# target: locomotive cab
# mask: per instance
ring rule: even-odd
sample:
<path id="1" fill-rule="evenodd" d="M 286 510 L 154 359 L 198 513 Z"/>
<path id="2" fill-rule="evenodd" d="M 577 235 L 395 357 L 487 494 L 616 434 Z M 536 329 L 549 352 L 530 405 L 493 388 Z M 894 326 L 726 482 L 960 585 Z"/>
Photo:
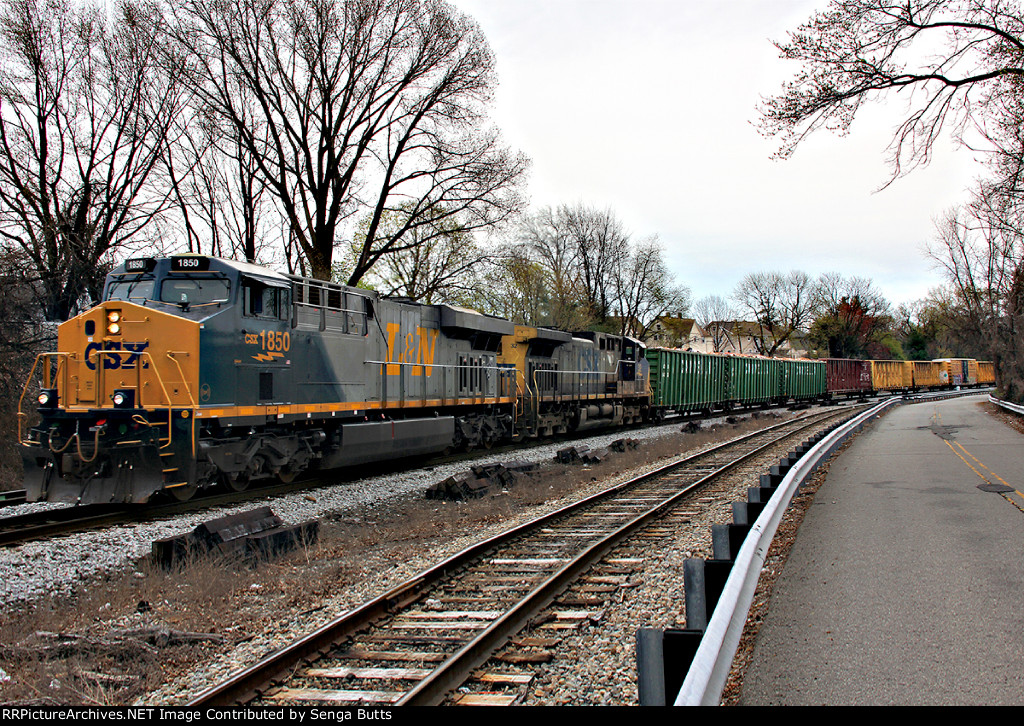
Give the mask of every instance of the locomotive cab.
<path id="1" fill-rule="evenodd" d="M 262 338 L 274 347 L 286 347 L 289 303 L 288 282 L 261 268 L 199 256 L 181 256 L 168 259 L 130 259 L 107 275 L 101 304 L 58 326 L 58 351 L 40 356 L 26 386 L 26 395 L 35 379 L 41 383 L 37 423 L 20 436 L 28 499 L 79 503 L 142 502 L 161 489 L 185 499 L 213 474 L 211 466 L 196 459 L 201 426 L 197 420 L 201 405 L 230 400 L 237 390 L 234 384 L 227 386 L 215 356 L 202 356 L 202 348 L 230 336 L 246 317 L 263 320 L 276 334 Z M 251 382 L 239 371 L 239 386 L 260 395 L 269 393 L 254 376 Z M 30 416 L 19 412 L 19 425 L 24 426 Z"/>

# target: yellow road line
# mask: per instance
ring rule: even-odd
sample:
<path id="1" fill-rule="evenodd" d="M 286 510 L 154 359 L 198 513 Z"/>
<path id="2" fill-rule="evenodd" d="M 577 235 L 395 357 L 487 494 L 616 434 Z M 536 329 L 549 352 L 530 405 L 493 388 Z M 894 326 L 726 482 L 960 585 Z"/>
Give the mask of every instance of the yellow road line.
<path id="1" fill-rule="evenodd" d="M 1004 480 L 1004 479 L 987 467 L 973 455 L 960 443 L 956 441 L 956 448 L 949 440 L 944 440 L 954 454 L 959 458 L 977 475 L 984 481 L 990 485 L 994 483 L 968 461 L 961 453 L 957 451 L 957 447 L 999 482 L 1013 490 L 1019 496 L 1024 498 L 1024 494 L 1018 489 Z"/>

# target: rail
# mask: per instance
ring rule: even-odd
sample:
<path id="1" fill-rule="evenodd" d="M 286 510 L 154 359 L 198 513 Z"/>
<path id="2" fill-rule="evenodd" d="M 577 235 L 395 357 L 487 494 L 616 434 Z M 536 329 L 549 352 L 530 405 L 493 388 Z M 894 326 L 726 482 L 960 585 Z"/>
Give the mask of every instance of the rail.
<path id="1" fill-rule="evenodd" d="M 63 385 L 58 385 L 58 391 L 68 389 L 68 366 L 64 365 L 70 353 L 53 352 L 55 353 L 44 353 L 37 355 L 25 383 L 18 405 L 17 413 L 18 429 L 18 440 L 20 444 L 26 443 L 23 435 L 22 426 L 24 421 L 28 418 L 29 414 L 22 411 L 24 401 L 40 361 L 45 359 L 47 363 L 43 377 L 43 388 L 53 388 L 53 381 L 60 376 L 63 368 Z M 56 371 L 53 371 L 52 360 L 53 356 L 58 358 Z"/>
<path id="2" fill-rule="evenodd" d="M 546 369 L 535 368 L 532 373 L 534 389 L 527 388 L 532 399 L 535 390 L 537 401 L 555 401 L 567 395 L 578 399 L 582 396 L 607 394 L 609 392 L 592 390 L 596 386 L 600 386 L 603 377 L 604 384 L 611 382 L 617 387 L 614 395 L 641 395 L 650 390 L 648 378 L 635 370 L 631 379 L 627 380 L 620 375 L 619 369 L 626 365 L 638 366 L 639 362 L 619 359 L 614 372 L 595 370 L 588 371 L 578 370 Z M 559 376 L 574 376 L 570 383 L 574 391 L 559 391 Z M 554 387 L 541 388 L 539 377 L 549 377 L 554 379 Z M 619 392 L 619 386 L 628 383 L 634 384 Z"/>
<path id="3" fill-rule="evenodd" d="M 467 398 L 478 404 L 493 403 L 493 399 L 509 398 L 513 396 L 517 386 L 515 378 L 516 369 L 508 366 L 499 364 L 474 366 L 463 364 L 451 364 L 366 360 L 365 365 L 379 366 L 382 371 L 382 382 L 381 399 L 384 404 L 389 403 L 387 383 L 389 376 L 383 374 L 385 367 L 412 368 L 424 369 L 420 376 L 424 382 L 420 400 L 427 401 L 427 380 L 429 376 L 425 369 L 439 368 L 442 374 L 439 390 L 441 406 L 464 402 Z M 497 379 L 493 394 L 481 389 L 490 389 L 492 381 L 488 378 L 480 381 L 481 385 L 471 387 L 464 396 L 460 396 L 461 387 L 455 389 L 456 380 L 451 381 L 455 392 L 450 398 L 448 394 L 448 370 L 463 371 L 497 372 Z M 404 375 L 398 375 L 398 397 L 394 402 L 404 404 L 407 400 Z"/>

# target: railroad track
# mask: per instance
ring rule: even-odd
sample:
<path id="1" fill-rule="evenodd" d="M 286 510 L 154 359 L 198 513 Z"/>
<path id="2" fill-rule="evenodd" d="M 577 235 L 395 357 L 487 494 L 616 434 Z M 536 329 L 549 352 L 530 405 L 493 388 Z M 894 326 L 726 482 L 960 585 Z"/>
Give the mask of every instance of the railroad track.
<path id="1" fill-rule="evenodd" d="M 288 483 L 267 483 L 242 492 L 214 490 L 187 501 L 181 502 L 164 499 L 136 505 L 106 505 L 100 504 L 51 507 L 38 511 L 0 517 L 0 546 L 13 546 L 29 541 L 121 524 L 158 520 L 205 509 L 243 504 L 251 499 L 272 497 L 314 490 L 323 486 L 335 486 L 349 476 L 361 478 L 391 471 L 399 471 L 408 466 L 408 462 L 391 462 L 348 472 L 341 470 L 332 473 L 331 481 L 322 481 L 314 477 L 304 477 Z M 502 452 L 498 447 L 492 450 L 477 449 L 444 457 L 434 457 L 429 460 L 430 467 L 458 461 L 470 461 L 481 456 Z M 25 503 L 25 490 L 0 494 L 0 508 Z M 517 447 L 509 446 L 508 451 L 514 451 Z"/>
<path id="2" fill-rule="evenodd" d="M 383 462 L 348 472 L 343 469 L 332 473 L 331 481 L 321 481 L 316 477 L 303 477 L 291 483 L 267 483 L 241 492 L 214 490 L 184 502 L 158 499 L 149 503 L 133 505 L 105 505 L 101 504 L 53 507 L 29 513 L 0 517 L 0 547 L 15 546 L 28 541 L 56 537 L 77 532 L 122 524 L 159 520 L 205 509 L 243 504 L 250 499 L 272 497 L 313 490 L 322 486 L 334 486 L 349 476 L 361 478 L 391 471 L 403 471 L 409 462 Z M 480 457 L 520 452 L 525 448 L 551 444 L 550 438 L 485 449 L 479 448 L 446 456 L 435 456 L 425 460 L 431 467 L 462 461 L 471 462 Z M 0 493 L 0 509 L 25 503 L 25 490 Z M 567 443 L 592 437 L 601 431 L 562 437 Z M 692 417 L 676 417 L 650 426 L 673 426 Z M 424 460 L 414 459 L 422 464 Z"/>
<path id="3" fill-rule="evenodd" d="M 49 538 L 86 530 L 121 524 L 157 520 L 209 508 L 228 506 L 245 502 L 255 497 L 270 497 L 315 488 L 308 482 L 286 484 L 276 484 L 244 492 L 219 492 L 184 502 L 165 501 L 134 505 L 83 505 L 51 508 L 31 513 L 0 517 L 0 546 L 14 546 L 27 541 Z"/>
<path id="4" fill-rule="evenodd" d="M 429 705 L 443 702 L 449 692 L 461 685 L 500 648 L 510 642 L 519 655 L 503 662 L 522 662 L 543 651 L 551 639 L 530 635 L 516 636 L 580 576 L 625 539 L 666 514 L 696 490 L 764 450 L 810 429 L 830 428 L 853 413 L 852 406 L 803 417 L 747 435 L 694 456 L 690 456 L 474 546 L 341 617 L 198 696 L 190 705 L 263 704 Z M 486 690 L 498 686 L 511 689 L 511 694 L 462 694 L 459 703 L 515 703 L 517 688 L 525 688 L 531 676 L 508 668 L 490 668 L 471 677 Z M 590 617 L 590 597 L 562 600 L 541 620 L 568 620 Z M 604 562 L 592 585 L 616 585 L 629 576 L 633 564 L 627 561 Z"/>
<path id="5" fill-rule="evenodd" d="M 26 490 L 11 490 L 9 491 L 0 492 L 0 508 L 22 504 L 26 502 Z"/>

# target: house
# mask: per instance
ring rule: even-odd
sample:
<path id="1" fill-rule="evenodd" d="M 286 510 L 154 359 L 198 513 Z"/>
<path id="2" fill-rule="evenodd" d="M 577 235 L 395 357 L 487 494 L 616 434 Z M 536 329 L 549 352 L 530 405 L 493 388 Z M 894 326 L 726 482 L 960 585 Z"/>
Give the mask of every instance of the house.
<path id="1" fill-rule="evenodd" d="M 684 318 L 681 312 L 675 315 L 662 315 L 654 321 L 643 344 L 653 348 L 678 348 L 684 350 L 695 350 L 704 353 L 708 352 L 706 334 L 693 318 Z"/>

